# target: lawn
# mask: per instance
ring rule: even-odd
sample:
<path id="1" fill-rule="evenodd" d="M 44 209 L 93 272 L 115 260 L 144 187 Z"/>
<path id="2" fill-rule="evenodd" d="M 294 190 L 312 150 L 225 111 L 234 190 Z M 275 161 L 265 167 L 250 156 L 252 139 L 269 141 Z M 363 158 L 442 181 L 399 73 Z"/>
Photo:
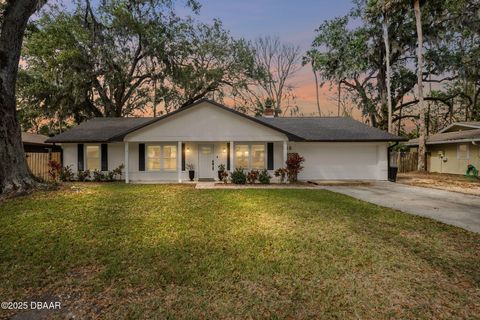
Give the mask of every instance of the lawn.
<path id="1" fill-rule="evenodd" d="M 323 190 L 198 190 L 186 185 L 131 185 L 107 184 L 80 184 L 80 190 L 72 190 L 69 186 L 57 191 L 41 193 L 0 203 L 0 301 L 61 300 L 62 310 L 47 317 L 105 318 L 110 319 L 137 318 L 273 318 L 340 318 L 480 318 L 480 235 L 424 218 L 412 216 Z M 12 316 L 12 311 L 0 310 L 0 317 Z"/>

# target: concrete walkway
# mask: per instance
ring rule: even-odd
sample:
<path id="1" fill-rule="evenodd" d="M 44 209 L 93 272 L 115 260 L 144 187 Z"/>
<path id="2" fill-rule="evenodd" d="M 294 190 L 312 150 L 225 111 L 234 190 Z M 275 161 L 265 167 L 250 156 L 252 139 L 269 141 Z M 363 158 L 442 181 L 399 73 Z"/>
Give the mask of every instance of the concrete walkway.
<path id="1" fill-rule="evenodd" d="M 480 233 L 480 197 L 453 192 L 435 189 L 411 186 L 388 182 L 377 182 L 367 186 L 327 186 L 321 188 L 351 196 L 358 199 L 386 207 L 421 216 L 427 217 L 474 232 Z"/>

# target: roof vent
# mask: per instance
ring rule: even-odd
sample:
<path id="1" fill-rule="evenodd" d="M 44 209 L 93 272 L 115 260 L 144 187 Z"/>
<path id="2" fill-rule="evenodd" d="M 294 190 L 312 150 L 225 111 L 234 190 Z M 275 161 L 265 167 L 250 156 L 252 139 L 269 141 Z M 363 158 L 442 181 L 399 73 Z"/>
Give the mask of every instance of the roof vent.
<path id="1" fill-rule="evenodd" d="M 274 111 L 271 105 L 266 105 L 264 110 L 263 115 L 266 118 L 273 118 L 274 116 Z"/>

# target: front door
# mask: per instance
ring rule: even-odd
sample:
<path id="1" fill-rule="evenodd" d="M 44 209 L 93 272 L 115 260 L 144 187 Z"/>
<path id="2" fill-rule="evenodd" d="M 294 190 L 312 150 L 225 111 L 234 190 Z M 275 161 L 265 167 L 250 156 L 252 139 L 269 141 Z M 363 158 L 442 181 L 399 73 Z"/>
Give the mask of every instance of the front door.
<path id="1" fill-rule="evenodd" d="M 203 144 L 199 146 L 199 179 L 214 179 L 214 144 Z"/>

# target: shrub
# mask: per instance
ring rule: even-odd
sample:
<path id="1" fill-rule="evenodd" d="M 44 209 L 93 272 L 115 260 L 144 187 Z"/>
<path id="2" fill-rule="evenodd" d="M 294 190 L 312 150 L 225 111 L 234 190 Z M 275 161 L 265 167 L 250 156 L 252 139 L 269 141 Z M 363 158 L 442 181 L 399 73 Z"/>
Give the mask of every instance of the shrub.
<path id="1" fill-rule="evenodd" d="M 228 171 L 222 171 L 220 174 L 220 180 L 224 182 L 225 183 L 229 182 L 228 181 L 228 177 L 229 175 Z"/>
<path id="2" fill-rule="evenodd" d="M 101 171 L 97 170 L 94 170 L 93 173 L 93 181 L 97 182 L 104 181 L 106 179 L 106 175 Z"/>
<path id="3" fill-rule="evenodd" d="M 293 183 L 297 182 L 298 178 L 298 173 L 304 168 L 300 165 L 306 160 L 302 157 L 298 155 L 300 154 L 296 153 L 290 153 L 288 157 L 286 162 L 287 168 L 287 175 L 289 183 Z"/>
<path id="4" fill-rule="evenodd" d="M 265 169 L 261 171 L 258 178 L 260 183 L 263 184 L 270 184 L 271 177 L 268 171 L 268 170 Z"/>
<path id="5" fill-rule="evenodd" d="M 283 183 L 284 183 L 287 172 L 287 169 L 285 168 L 278 168 L 274 173 L 275 177 L 280 177 L 280 182 Z"/>
<path id="6" fill-rule="evenodd" d="M 87 170 L 79 171 L 77 173 L 77 180 L 80 181 L 88 181 L 90 177 L 90 172 L 87 168 Z"/>
<path id="7" fill-rule="evenodd" d="M 247 179 L 249 183 L 253 184 L 258 180 L 259 174 L 258 170 L 251 170 L 247 175 Z"/>
<path id="8" fill-rule="evenodd" d="M 245 184 L 247 179 L 247 178 L 243 170 L 243 168 L 236 168 L 231 174 L 230 180 L 231 178 L 232 183 L 237 184 Z"/>
<path id="9" fill-rule="evenodd" d="M 70 181 L 74 180 L 74 174 L 71 168 L 71 165 L 69 165 L 64 167 L 60 170 L 59 177 L 61 181 Z"/>
<path id="10" fill-rule="evenodd" d="M 124 164 L 122 164 L 120 165 L 116 168 L 112 170 L 113 179 L 111 180 L 116 180 L 117 178 L 119 179 L 121 178 L 124 167 Z"/>
<path id="11" fill-rule="evenodd" d="M 47 164 L 48 166 L 48 173 L 52 180 L 56 181 L 59 176 L 62 169 L 62 167 L 60 163 L 54 160 L 50 160 Z"/>

